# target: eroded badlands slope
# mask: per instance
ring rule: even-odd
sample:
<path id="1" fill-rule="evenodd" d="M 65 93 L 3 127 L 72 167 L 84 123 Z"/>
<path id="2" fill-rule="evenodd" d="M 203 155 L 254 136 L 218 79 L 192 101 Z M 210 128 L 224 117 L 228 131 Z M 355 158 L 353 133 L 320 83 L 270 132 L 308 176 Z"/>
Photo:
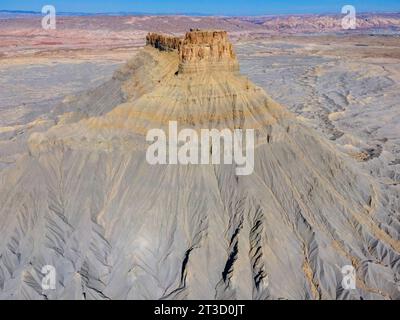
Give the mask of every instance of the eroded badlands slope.
<path id="1" fill-rule="evenodd" d="M 327 141 L 301 123 L 274 101 L 261 89 L 239 74 L 236 57 L 224 32 L 192 31 L 180 40 L 150 33 L 146 48 L 119 70 L 109 82 L 64 104 L 55 124 L 48 122 L 31 135 L 18 162 L 0 171 L 0 298 L 147 299 L 279 299 L 382 299 L 400 299 L 399 272 L 400 267 L 399 216 L 388 209 L 389 199 L 381 192 L 379 184 Z M 146 132 L 152 128 L 166 128 L 169 121 L 176 121 L 184 128 L 254 128 L 256 132 L 255 169 L 251 176 L 235 176 L 235 165 L 149 165 L 146 160 Z M 40 269 L 47 264 L 55 265 L 57 272 L 57 288 L 53 291 L 42 291 Z M 357 270 L 357 290 L 343 290 L 341 267 L 352 264 Z"/>

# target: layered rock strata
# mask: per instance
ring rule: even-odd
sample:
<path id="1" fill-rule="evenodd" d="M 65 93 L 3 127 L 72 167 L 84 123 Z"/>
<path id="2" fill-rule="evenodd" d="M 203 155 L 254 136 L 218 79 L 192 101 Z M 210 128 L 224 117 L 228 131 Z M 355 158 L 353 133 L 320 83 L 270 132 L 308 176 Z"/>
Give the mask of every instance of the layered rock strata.
<path id="1" fill-rule="evenodd" d="M 154 33 L 147 34 L 147 44 L 162 51 L 177 51 L 180 63 L 179 68 L 179 72 L 197 72 L 214 70 L 221 71 L 238 71 L 239 67 L 237 59 L 230 42 L 226 31 L 210 31 L 197 30 L 186 33 L 183 38 L 175 37 Z"/>

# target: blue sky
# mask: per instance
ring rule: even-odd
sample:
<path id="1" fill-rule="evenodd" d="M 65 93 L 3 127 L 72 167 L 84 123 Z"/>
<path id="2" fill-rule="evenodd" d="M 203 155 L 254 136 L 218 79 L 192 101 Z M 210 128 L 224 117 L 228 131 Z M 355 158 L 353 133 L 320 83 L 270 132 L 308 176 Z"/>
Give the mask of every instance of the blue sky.
<path id="1" fill-rule="evenodd" d="M 90 13 L 113 12 L 128 12 L 163 13 L 173 14 L 176 13 L 195 13 L 229 15 L 258 15 L 279 14 L 328 13 L 340 13 L 342 5 L 350 4 L 354 6 L 358 12 L 362 12 L 373 11 L 400 12 L 400 0 L 333 0 L 307 0 L 303 1 L 289 0 L 203 0 L 199 1 L 191 0 L 115 0 L 111 1 L 97 0 L 49 0 L 45 1 L 37 0 L 24 1 L 8 0 L 0 0 L 0 10 L 18 10 L 41 11 L 42 5 L 51 4 L 55 6 L 58 12 L 85 12 Z"/>

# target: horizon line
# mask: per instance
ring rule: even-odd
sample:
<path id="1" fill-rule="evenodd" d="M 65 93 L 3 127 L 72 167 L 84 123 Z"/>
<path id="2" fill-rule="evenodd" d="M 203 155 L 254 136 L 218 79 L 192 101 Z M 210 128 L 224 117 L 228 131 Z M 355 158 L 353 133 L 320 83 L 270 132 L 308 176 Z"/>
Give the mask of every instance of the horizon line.
<path id="1" fill-rule="evenodd" d="M 56 13 L 59 15 L 70 16 L 75 16 L 79 15 L 84 16 L 89 16 L 94 15 L 99 16 L 103 15 L 110 16 L 112 15 L 117 16 L 130 16 L 128 15 L 137 16 L 182 16 L 225 17 L 245 17 L 288 16 L 288 15 L 295 16 L 318 15 L 342 15 L 341 13 L 329 11 L 324 12 L 302 13 L 283 13 L 249 14 L 242 15 L 238 14 L 218 14 L 195 12 L 185 12 L 167 13 L 159 12 L 161 13 L 138 12 L 133 11 L 97 12 L 61 11 Z M 25 10 L 4 10 L 0 9 L 0 14 L 4 13 L 20 15 L 43 15 L 41 11 Z M 375 10 L 373 11 L 361 11 L 356 14 L 399 14 L 400 11 L 387 11 Z"/>

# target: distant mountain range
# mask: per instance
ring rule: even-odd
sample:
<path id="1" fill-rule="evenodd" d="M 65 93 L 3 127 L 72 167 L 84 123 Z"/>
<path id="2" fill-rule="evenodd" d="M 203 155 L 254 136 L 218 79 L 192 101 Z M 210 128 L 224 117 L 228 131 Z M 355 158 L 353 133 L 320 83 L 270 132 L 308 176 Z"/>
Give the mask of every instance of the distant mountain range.
<path id="1" fill-rule="evenodd" d="M 57 15 L 64 16 L 132 16 L 156 16 L 160 15 L 167 16 L 181 15 L 186 16 L 228 16 L 232 17 L 241 15 L 219 15 L 196 12 L 187 12 L 167 13 L 161 12 L 157 13 L 139 12 L 106 12 L 98 13 L 76 12 L 57 12 Z M 282 14 L 248 15 L 242 15 L 245 16 L 253 16 L 266 17 L 289 16 L 328 16 L 337 15 L 337 13 L 330 13 L 326 13 L 314 14 Z M 9 10 L 0 10 L 0 15 L 41 15 L 43 14 L 39 11 Z M 380 12 L 361 12 L 357 14 L 362 15 L 371 14 L 388 15 L 396 15 L 400 14 L 400 12 Z"/>
<path id="2" fill-rule="evenodd" d="M 57 12 L 58 15 L 67 16 L 102 16 L 106 15 L 109 16 L 119 16 L 142 15 L 146 16 L 150 15 L 152 16 L 161 15 L 177 15 L 198 16 L 212 16 L 212 14 L 198 13 L 161 13 L 163 12 L 157 13 L 135 12 L 106 12 L 98 13 L 76 12 Z M 42 15 L 41 11 L 34 11 L 12 10 L 0 10 L 0 15 Z"/>

